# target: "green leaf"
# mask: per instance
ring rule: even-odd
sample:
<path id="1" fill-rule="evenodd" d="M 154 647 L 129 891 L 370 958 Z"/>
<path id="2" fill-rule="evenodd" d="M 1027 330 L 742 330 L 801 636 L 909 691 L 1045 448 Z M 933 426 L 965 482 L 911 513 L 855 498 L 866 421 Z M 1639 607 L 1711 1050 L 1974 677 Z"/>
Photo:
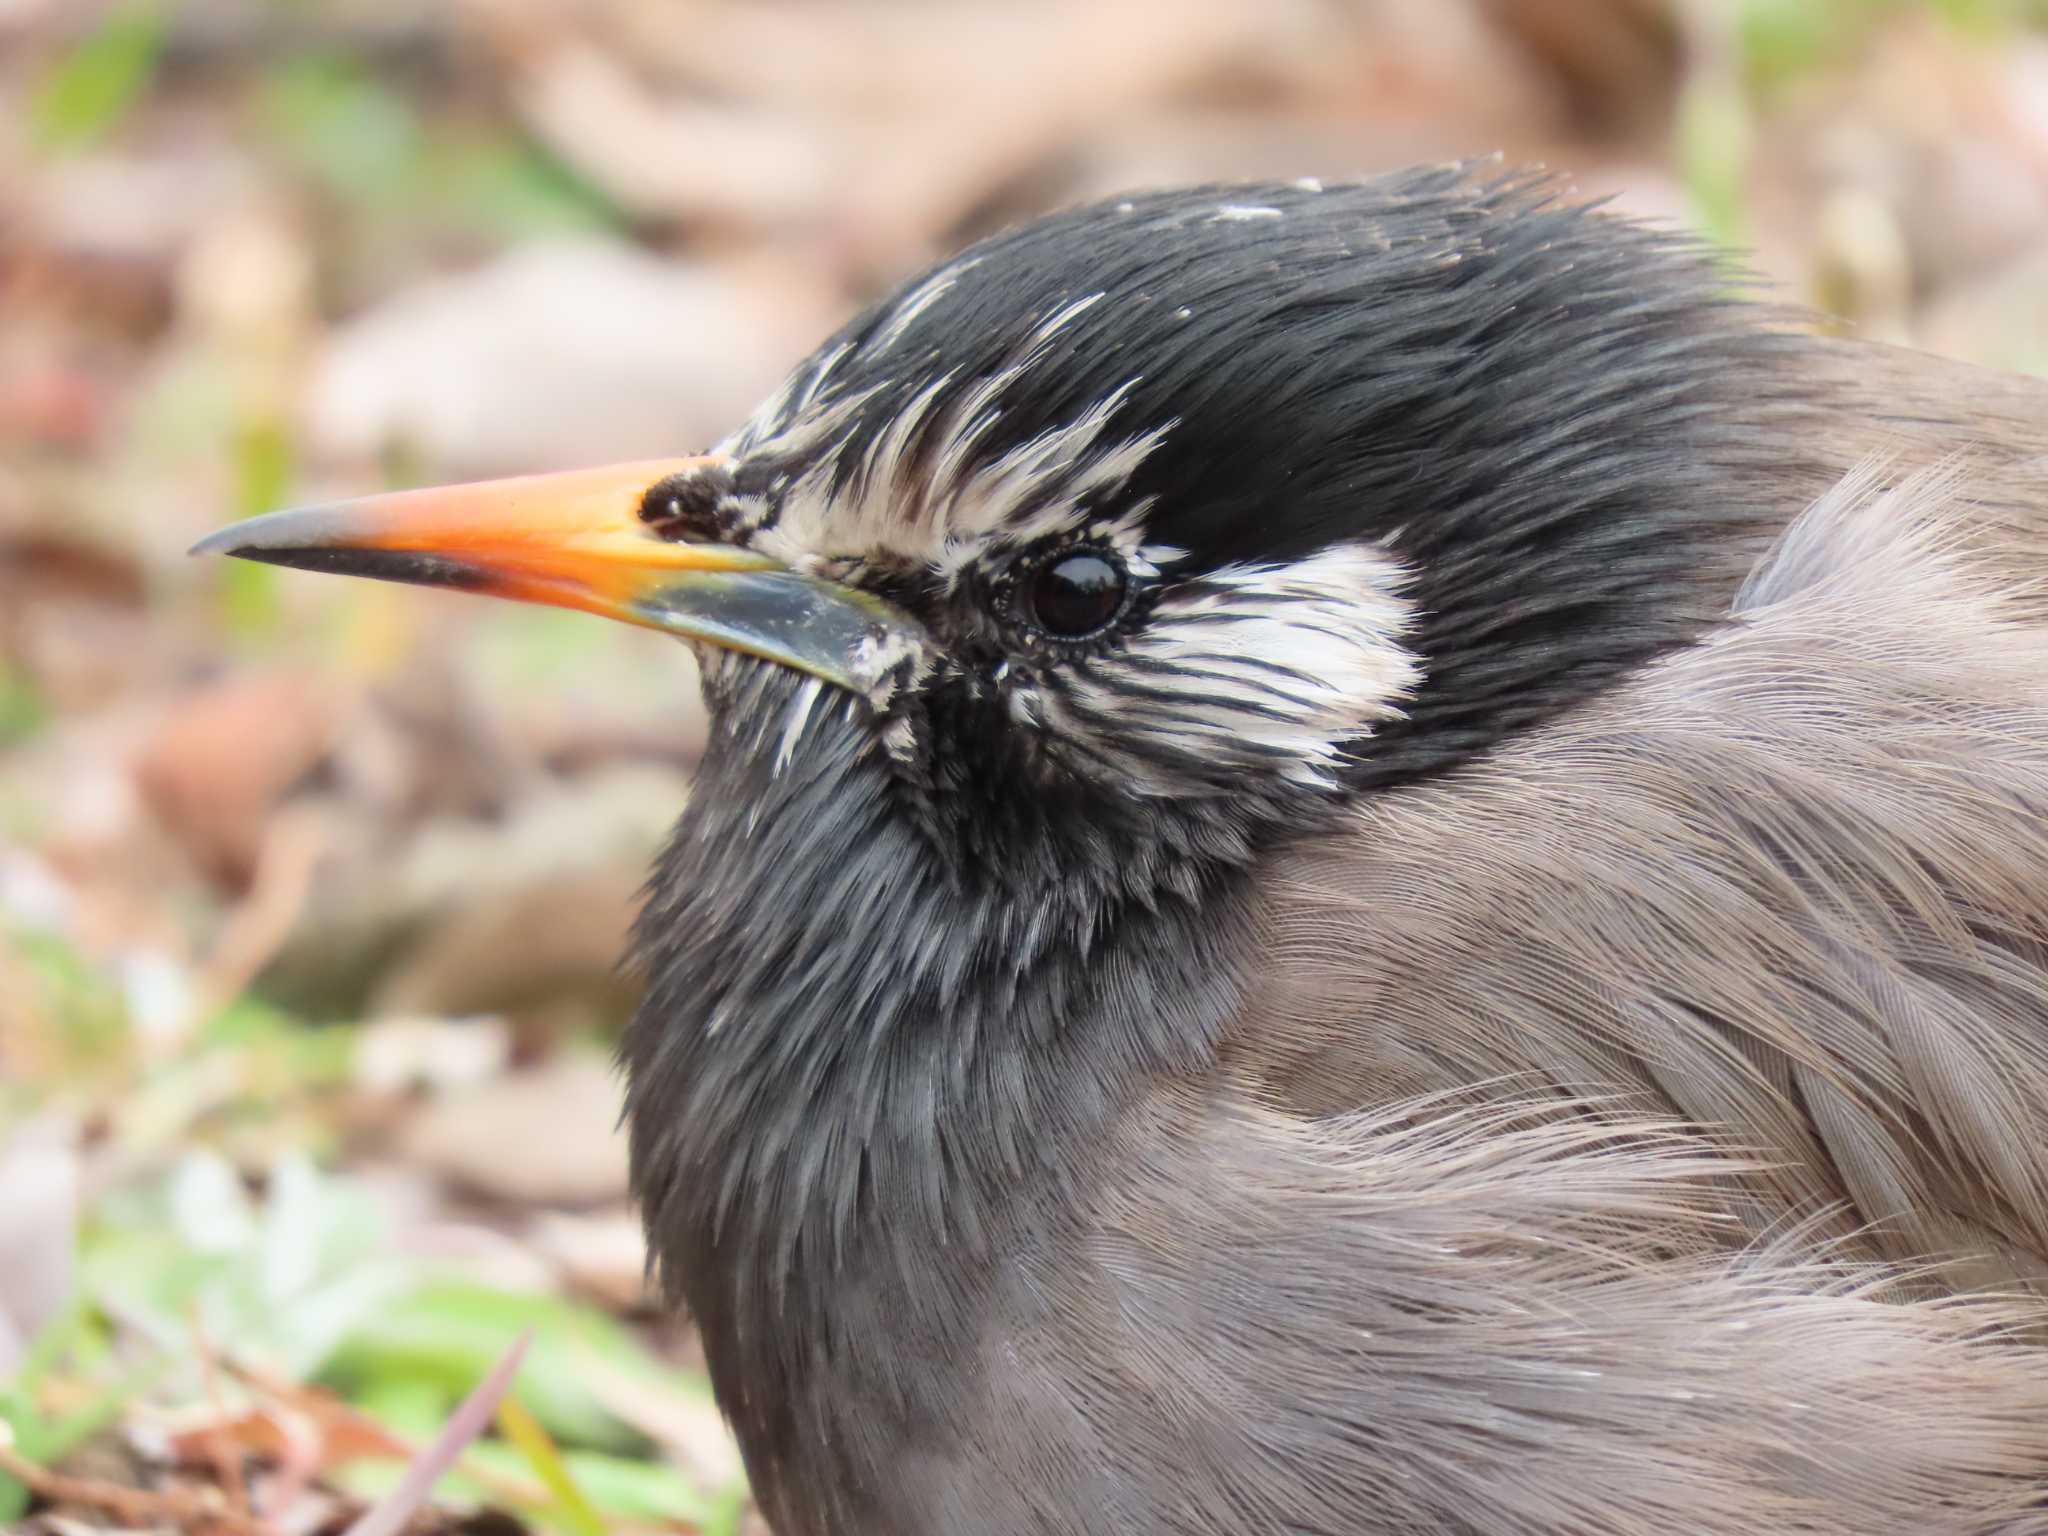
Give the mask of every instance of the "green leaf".
<path id="1" fill-rule="evenodd" d="M 37 1415 L 27 1393 L 9 1389 L 0 1389 L 0 1423 L 11 1433 L 15 1446 L 32 1459 L 28 1447 L 32 1444 L 38 1428 Z M 0 1469 L 0 1529 L 9 1529 L 28 1512 L 31 1494 L 26 1486 Z"/>
<path id="2" fill-rule="evenodd" d="M 74 150 L 94 144 L 120 125 L 153 84 L 167 35 L 167 20 L 160 6 L 151 0 L 133 0 L 116 8 L 96 31 L 61 57 L 37 89 L 30 111 L 35 138 L 47 150 Z"/>
<path id="3" fill-rule="evenodd" d="M 1996 40 L 2018 27 L 2040 23 L 2048 9 L 2030 0 L 1926 0 L 1930 7 L 1944 22 L 1960 32 L 1984 39 Z"/>
<path id="4" fill-rule="evenodd" d="M 708 1495 L 679 1470 L 664 1464 L 588 1451 L 570 1451 L 563 1454 L 565 1468 L 600 1514 L 614 1523 L 681 1522 L 704 1536 L 720 1536 L 737 1530 L 747 1495 L 739 1488 Z M 464 1457 L 481 1471 L 505 1480 L 531 1480 L 532 1470 L 518 1449 L 501 1442 L 479 1442 Z M 563 1511 L 552 1505 L 531 1512 L 559 1529 L 577 1533 Z"/>
<path id="5" fill-rule="evenodd" d="M 539 147 L 493 123 L 464 124 L 424 118 L 408 101 L 352 61 L 332 55 L 299 59 L 272 76 L 259 101 L 267 132 L 303 170 L 332 195 L 386 221 L 402 217 L 499 240 L 618 229 L 626 222 L 613 202 Z"/>
<path id="6" fill-rule="evenodd" d="M 295 449 L 289 432 L 282 419 L 266 416 L 242 422 L 235 432 L 232 449 L 237 515 L 245 517 L 279 509 L 287 500 L 295 469 Z M 276 567 L 252 561 L 227 561 L 219 569 L 225 620 L 230 633 L 240 638 L 261 637 L 275 630 L 283 614 Z"/>
<path id="7" fill-rule="evenodd" d="M 500 136 L 454 139 L 437 143 L 424 164 L 420 196 L 445 211 L 453 223 L 501 240 L 529 239 L 545 235 L 616 231 L 624 226 L 624 216 L 603 194 L 532 144 Z"/>
<path id="8" fill-rule="evenodd" d="M 284 420 L 267 415 L 245 422 L 237 437 L 235 457 L 236 500 L 240 516 L 249 516 L 278 509 L 287 498 L 294 472 L 295 456 L 294 445 Z"/>
<path id="9" fill-rule="evenodd" d="M 117 1422 L 140 1389 L 140 1382 L 130 1382 L 104 1389 L 84 1405 L 58 1420 L 43 1423 L 36 1434 L 33 1458 L 43 1464 L 55 1463 Z"/>
<path id="10" fill-rule="evenodd" d="M 1745 244 L 1748 224 L 1746 208 L 1747 167 L 1751 143 L 1751 126 L 1746 105 L 1738 91 L 1703 82 L 1688 88 L 1681 96 L 1678 117 L 1678 150 L 1684 180 L 1702 226 L 1716 240 L 1731 247 Z"/>
<path id="11" fill-rule="evenodd" d="M 388 209 L 416 179 L 426 140 L 417 114 L 404 98 L 350 60 L 313 54 L 293 60 L 270 76 L 258 102 L 267 133 L 308 174 L 335 195 L 372 207 Z"/>
<path id="12" fill-rule="evenodd" d="M 591 1526 L 622 1520 L 683 1522 L 706 1535 L 718 1531 L 727 1505 L 744 1508 L 744 1489 L 713 1500 L 703 1496 L 687 1478 L 670 1468 L 589 1451 L 553 1452 L 558 1465 L 555 1474 L 541 1473 L 528 1446 L 480 1440 L 468 1446 L 454 1469 L 436 1486 L 437 1502 L 481 1505 L 494 1502 L 493 1485 L 530 1485 L 537 1480 L 556 1494 L 555 1500 L 521 1509 L 529 1518 L 576 1536 L 593 1536 Z M 357 1407 L 408 1440 L 425 1441 L 444 1426 L 452 1406 L 441 1384 L 414 1378 L 395 1378 L 369 1385 L 356 1399 Z M 390 1493 L 404 1476 L 404 1463 L 386 1457 L 354 1461 L 332 1471 L 330 1480 L 348 1492 L 373 1501 Z M 560 1501 L 564 1484 L 574 1490 L 575 1513 Z"/>
<path id="13" fill-rule="evenodd" d="M 484 1373 L 524 1329 L 536 1333 L 515 1396 L 559 1442 L 621 1454 L 644 1454 L 647 1439 L 613 1415 L 587 1383 L 589 1361 L 599 1359 L 616 1368 L 687 1391 L 689 1383 L 655 1361 L 624 1328 L 602 1313 L 553 1297 L 508 1293 L 461 1280 L 435 1281 L 370 1317 L 339 1346 L 323 1380 L 357 1398 L 380 1382 L 406 1380 L 436 1382 L 448 1407 Z"/>
<path id="14" fill-rule="evenodd" d="M 443 1381 L 393 1376 L 365 1384 L 354 1396 L 354 1406 L 399 1436 L 415 1441 L 426 1440 L 443 1425 L 452 1406 Z"/>
<path id="15" fill-rule="evenodd" d="M 46 725 L 50 717 L 50 709 L 47 701 L 31 680 L 0 658 L 0 749 L 26 743 Z"/>
<path id="16" fill-rule="evenodd" d="M 1864 6 L 1860 0 L 1742 0 L 1735 28 L 1744 77 L 1751 86 L 1765 92 L 1820 69 L 1846 51 Z"/>
<path id="17" fill-rule="evenodd" d="M 57 1025 L 57 1034 L 67 1056 L 66 1067 L 76 1070 L 123 1062 L 132 1038 L 124 1000 L 107 974 L 89 963 L 84 956 L 61 936 L 44 931 L 11 930 L 2 936 L 23 963 L 40 1003 Z"/>
<path id="18" fill-rule="evenodd" d="M 501 1433 L 511 1442 L 553 1497 L 563 1524 L 576 1536 L 605 1536 L 606 1525 L 582 1490 L 558 1447 L 537 1420 L 514 1398 L 508 1398 L 499 1405 L 497 1416 Z"/>
<path id="19" fill-rule="evenodd" d="M 76 1298 L 34 1338 L 11 1384 L 0 1390 L 0 1419 L 13 1434 L 15 1447 L 26 1459 L 43 1466 L 55 1463 L 118 1420 L 128 1404 L 159 1371 L 152 1364 L 127 1371 L 80 1407 L 56 1420 L 45 1418 L 34 1405 L 41 1384 L 61 1362 L 104 1368 L 108 1361 L 107 1345 L 97 1318 L 83 1300 Z M 30 1492 L 17 1480 L 0 1471 L 0 1529 L 25 1515 Z"/>

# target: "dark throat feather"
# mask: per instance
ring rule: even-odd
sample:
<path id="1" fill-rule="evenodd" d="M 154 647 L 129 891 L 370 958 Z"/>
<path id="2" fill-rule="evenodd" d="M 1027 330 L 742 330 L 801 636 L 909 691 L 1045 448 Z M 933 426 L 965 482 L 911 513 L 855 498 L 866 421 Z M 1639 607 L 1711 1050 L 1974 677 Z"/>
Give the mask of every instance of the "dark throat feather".
<path id="1" fill-rule="evenodd" d="M 790 751 L 779 740 L 802 683 L 774 665 L 736 658 L 706 679 L 717 728 L 685 815 L 658 866 L 638 936 L 649 992 L 624 1041 L 634 1181 L 670 1293 L 698 1319 L 720 1397 L 739 1425 L 755 1479 L 776 1478 L 775 1463 L 850 1433 L 833 1415 L 858 1402 L 913 1423 L 934 1411 L 899 1382 L 901 1336 L 856 1325 L 868 1297 L 912 1308 L 936 1348 L 963 1350 L 982 1321 L 983 1279 L 1030 1223 L 1052 1220 L 1091 1171 L 1099 1131 L 1145 1084 L 1198 1069 L 1239 1004 L 1238 972 L 1250 926 L 1243 871 L 1134 824 L 1125 839 L 1080 834 L 1050 859 L 1020 846 L 1011 861 L 962 861 L 923 824 L 868 721 L 842 701 L 809 710 Z"/>

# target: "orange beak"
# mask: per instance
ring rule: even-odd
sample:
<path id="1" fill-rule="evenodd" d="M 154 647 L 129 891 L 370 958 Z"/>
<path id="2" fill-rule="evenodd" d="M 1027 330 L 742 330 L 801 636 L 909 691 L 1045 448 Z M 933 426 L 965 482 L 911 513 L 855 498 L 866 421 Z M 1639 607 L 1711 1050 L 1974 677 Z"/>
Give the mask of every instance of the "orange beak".
<path id="1" fill-rule="evenodd" d="M 781 662 L 862 694 L 872 690 L 922 633 L 914 622 L 881 600 L 850 588 L 796 573 L 774 559 L 731 544 L 683 542 L 664 537 L 640 515 L 651 488 L 686 482 L 717 464 L 712 458 L 683 458 L 388 494 L 270 514 L 222 529 L 194 546 L 192 554 L 222 554 L 298 568 L 439 586 L 586 611 Z"/>

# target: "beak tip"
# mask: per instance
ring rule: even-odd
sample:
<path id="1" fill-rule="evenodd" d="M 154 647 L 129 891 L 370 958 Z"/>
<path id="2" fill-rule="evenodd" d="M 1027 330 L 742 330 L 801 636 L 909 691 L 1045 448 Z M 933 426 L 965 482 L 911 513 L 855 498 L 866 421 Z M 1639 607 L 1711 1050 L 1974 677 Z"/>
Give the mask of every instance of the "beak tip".
<path id="1" fill-rule="evenodd" d="M 193 557 L 236 554 L 242 546 L 240 530 L 237 526 L 231 525 L 217 530 L 194 543 L 187 551 L 187 557 Z"/>

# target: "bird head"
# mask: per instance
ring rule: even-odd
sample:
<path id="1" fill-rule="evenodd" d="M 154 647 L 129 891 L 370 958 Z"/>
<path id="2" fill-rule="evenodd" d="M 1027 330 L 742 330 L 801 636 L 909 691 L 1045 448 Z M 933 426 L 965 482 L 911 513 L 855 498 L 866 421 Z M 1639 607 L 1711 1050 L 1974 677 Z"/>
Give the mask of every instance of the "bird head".
<path id="1" fill-rule="evenodd" d="M 1708 264 L 1683 242 L 1557 203 L 1541 181 L 1479 181 L 1453 168 L 1328 188 L 1312 182 L 1175 191 L 1086 207 L 1000 235 L 922 275 L 829 338 L 742 427 L 704 456 L 376 498 L 273 515 L 221 531 L 200 550 L 576 607 L 681 635 L 697 648 L 715 717 L 737 726 L 783 771 L 812 713 L 849 712 L 900 785 L 902 806 L 942 854 L 1043 879 L 1094 851 L 1117 863 L 1160 828 L 1238 858 L 1364 791 L 1452 768 L 1700 631 L 1764 463 L 1745 435 L 1770 391 L 1769 342 L 1715 297 Z"/>

